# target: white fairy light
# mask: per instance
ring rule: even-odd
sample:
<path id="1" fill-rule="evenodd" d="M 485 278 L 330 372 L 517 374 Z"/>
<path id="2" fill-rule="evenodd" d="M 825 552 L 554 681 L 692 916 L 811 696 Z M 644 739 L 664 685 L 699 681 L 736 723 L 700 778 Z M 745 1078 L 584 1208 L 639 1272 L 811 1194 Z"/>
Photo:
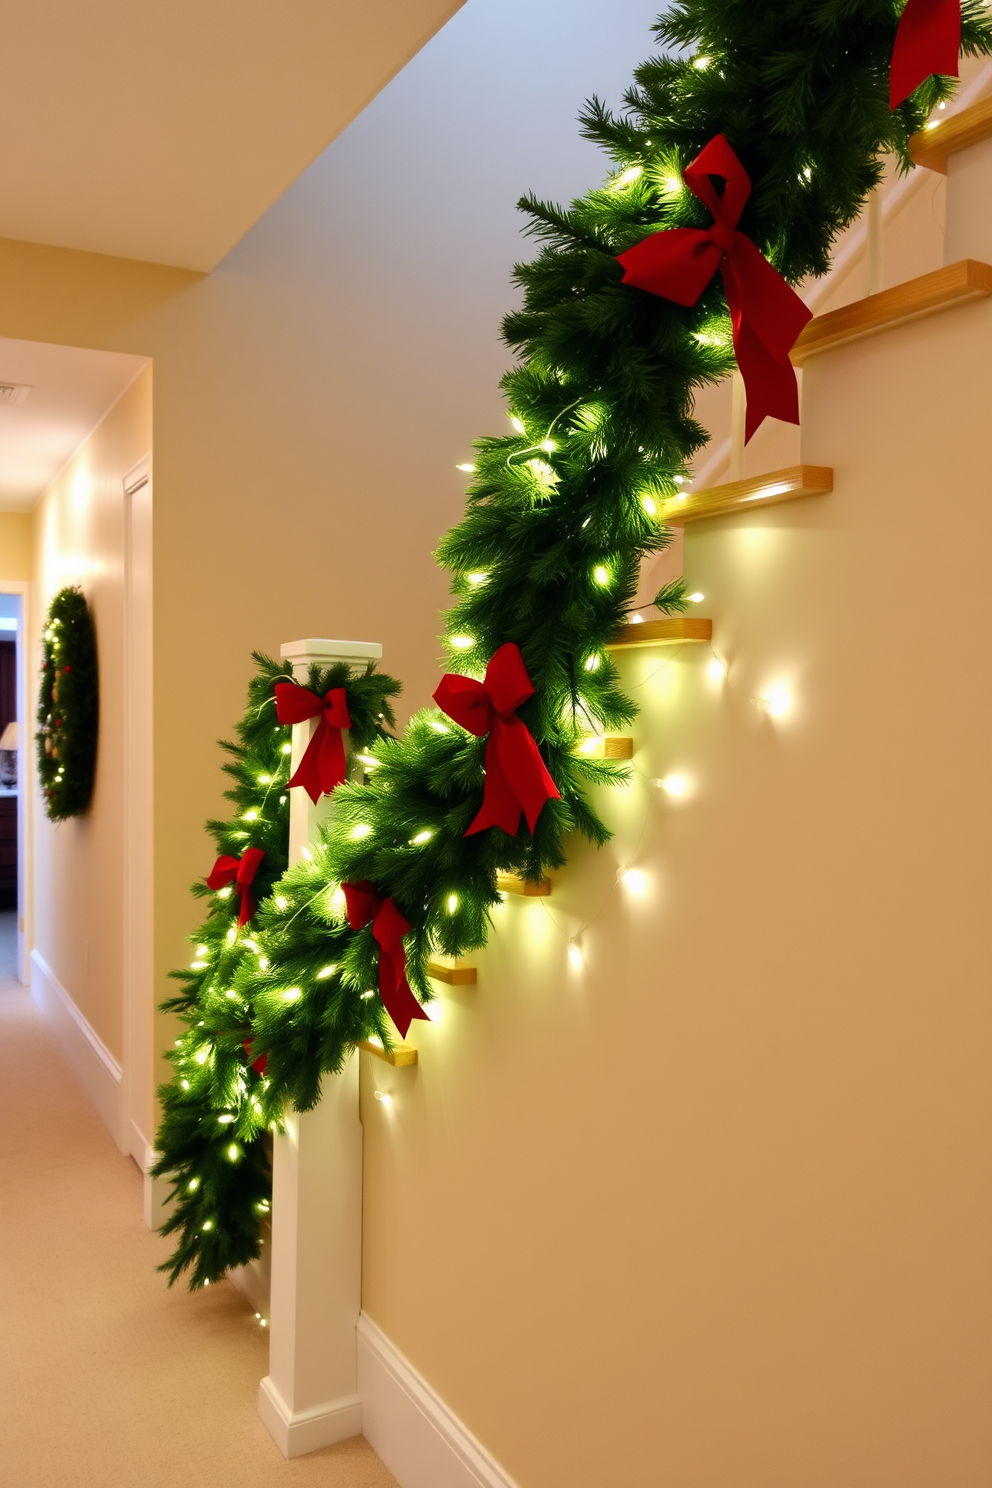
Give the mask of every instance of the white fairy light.
<path id="1" fill-rule="evenodd" d="M 516 415 L 510 414 L 508 416 L 513 427 L 517 433 L 522 434 L 526 432 L 525 426 L 522 421 Z"/>
<path id="2" fill-rule="evenodd" d="M 604 586 L 609 582 L 610 575 L 608 569 L 603 565 L 596 565 L 593 570 L 593 576 L 597 584 Z"/>
<path id="3" fill-rule="evenodd" d="M 414 836 L 410 841 L 410 845 L 422 845 L 430 841 L 434 835 L 432 831 L 425 829 Z"/>
<path id="4" fill-rule="evenodd" d="M 456 468 L 460 471 L 466 473 L 474 473 L 476 470 L 476 466 L 472 463 L 467 462 L 456 465 Z"/>
<path id="5" fill-rule="evenodd" d="M 298 1000 L 302 995 L 302 989 L 298 987 L 294 987 L 285 990 L 282 995 L 284 1001 L 290 1002 Z"/>
<path id="6" fill-rule="evenodd" d="M 700 592 L 697 591 L 688 595 L 687 598 L 690 603 L 697 604 L 702 602 L 705 596 Z"/>
<path id="7" fill-rule="evenodd" d="M 459 895 L 452 893 L 447 896 L 446 905 L 448 913 L 452 915 L 456 912 L 459 906 Z"/>
<path id="8" fill-rule="evenodd" d="M 643 172 L 643 166 L 639 165 L 635 165 L 627 169 L 618 177 L 612 183 L 611 189 L 620 190 L 631 184 L 641 176 Z"/>
<path id="9" fill-rule="evenodd" d="M 337 963 L 331 963 L 321 968 L 316 974 L 315 980 L 323 980 L 328 978 L 334 974 L 337 969 Z"/>
<path id="10" fill-rule="evenodd" d="M 584 663 L 584 669 L 588 672 L 594 672 L 598 670 L 601 664 L 602 658 L 599 654 L 593 654 L 586 659 Z"/>
<path id="11" fill-rule="evenodd" d="M 258 812 L 254 807 L 243 814 L 243 820 L 253 822 L 258 819 Z"/>
<path id="12" fill-rule="evenodd" d="M 369 824 L 363 823 L 359 823 L 351 830 L 350 836 L 352 840 L 362 840 L 371 834 L 372 828 Z"/>
<path id="13" fill-rule="evenodd" d="M 285 896 L 279 895 L 275 895 L 275 902 L 276 906 L 280 911 L 284 911 L 288 906 L 289 901 Z"/>
<path id="14" fill-rule="evenodd" d="M 225 1125 L 232 1124 L 235 1120 L 235 1116 L 230 1113 L 223 1113 L 218 1118 L 219 1124 Z"/>
<path id="15" fill-rule="evenodd" d="M 450 636 L 450 644 L 454 649 L 461 650 L 465 650 L 470 649 L 475 644 L 475 640 L 473 636 L 462 634 Z"/>
<path id="16" fill-rule="evenodd" d="M 583 956 L 581 948 L 576 940 L 570 939 L 567 944 L 567 953 L 570 964 L 575 969 L 581 969 L 583 962 Z"/>

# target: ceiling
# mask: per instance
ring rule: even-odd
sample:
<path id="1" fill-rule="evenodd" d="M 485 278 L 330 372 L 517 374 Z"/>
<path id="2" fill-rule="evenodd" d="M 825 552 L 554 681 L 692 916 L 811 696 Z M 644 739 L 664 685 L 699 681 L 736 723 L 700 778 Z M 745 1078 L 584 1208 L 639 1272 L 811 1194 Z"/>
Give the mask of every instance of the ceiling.
<path id="1" fill-rule="evenodd" d="M 0 510 L 29 510 L 147 363 L 137 356 L 0 338 L 0 384 L 14 383 L 29 390 L 14 404 L 0 401 Z"/>
<path id="2" fill-rule="evenodd" d="M 208 271 L 460 6 L 463 0 L 178 0 L 94 0 L 68 5 L 65 0 L 6 1 L 1 7 L 0 86 L 7 132 L 0 158 L 0 236 Z"/>

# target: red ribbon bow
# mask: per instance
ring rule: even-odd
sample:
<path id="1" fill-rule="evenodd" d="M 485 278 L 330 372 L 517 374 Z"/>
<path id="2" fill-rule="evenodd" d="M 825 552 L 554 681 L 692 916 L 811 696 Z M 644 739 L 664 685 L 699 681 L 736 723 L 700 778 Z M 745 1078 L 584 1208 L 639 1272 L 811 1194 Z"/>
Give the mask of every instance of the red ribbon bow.
<path id="1" fill-rule="evenodd" d="M 275 683 L 275 692 L 278 721 L 283 724 L 297 724 L 313 718 L 320 719 L 298 769 L 288 783 L 290 788 L 302 785 L 315 805 L 322 794 L 330 794 L 346 777 L 346 762 L 341 730 L 351 726 L 344 688 L 331 688 L 323 698 L 296 683 Z"/>
<path id="2" fill-rule="evenodd" d="M 257 906 L 251 887 L 265 853 L 260 849 L 251 847 L 246 849 L 241 859 L 225 855 L 218 857 L 206 882 L 209 889 L 215 891 L 233 883 L 241 901 L 238 924 L 240 929 L 253 918 Z"/>
<path id="3" fill-rule="evenodd" d="M 895 109 L 932 74 L 958 76 L 958 59 L 961 35 L 961 0 L 907 0 L 895 37 L 890 68 L 890 108 Z"/>
<path id="4" fill-rule="evenodd" d="M 719 267 L 731 317 L 734 347 L 747 395 L 745 443 L 768 416 L 799 424 L 798 389 L 789 354 L 812 313 L 748 237 L 735 229 L 751 190 L 750 180 L 724 134 L 716 135 L 682 174 L 687 186 L 711 211 L 715 220 L 711 229 L 671 228 L 652 234 L 618 257 L 625 270 L 623 282 L 685 306 L 693 306 Z M 725 180 L 725 191 L 719 196 L 712 180 L 714 176 Z"/>
<path id="5" fill-rule="evenodd" d="M 561 798 L 527 726 L 516 715 L 516 709 L 534 693 L 520 650 L 512 641 L 501 646 L 490 659 L 483 683 L 457 674 L 445 674 L 433 697 L 445 714 L 478 737 L 489 735 L 485 753 L 485 786 L 482 807 L 464 835 L 472 835 L 496 824 L 510 835 L 517 835 L 522 810 L 532 833 L 546 800 Z"/>
<path id="6" fill-rule="evenodd" d="M 412 929 L 389 896 L 383 896 L 367 879 L 353 884 L 342 884 L 350 927 L 357 931 L 371 922 L 373 936 L 379 945 L 379 987 L 382 1003 L 403 1039 L 414 1019 L 429 1020 L 428 1015 L 417 1000 L 406 978 L 406 957 L 402 938 Z"/>
<path id="7" fill-rule="evenodd" d="M 267 1065 L 267 1052 L 263 1052 L 258 1058 L 251 1062 L 251 1067 L 260 1075 L 264 1075 Z M 244 1041 L 243 1045 L 246 1056 L 249 1060 L 254 1042 L 249 1038 Z"/>

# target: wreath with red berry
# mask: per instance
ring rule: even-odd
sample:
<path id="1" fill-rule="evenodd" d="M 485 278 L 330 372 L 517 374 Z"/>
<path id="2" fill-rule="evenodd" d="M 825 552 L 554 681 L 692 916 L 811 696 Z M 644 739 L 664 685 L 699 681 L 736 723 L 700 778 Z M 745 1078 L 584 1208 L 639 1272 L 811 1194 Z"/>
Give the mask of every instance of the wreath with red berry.
<path id="1" fill-rule="evenodd" d="M 95 629 L 90 609 L 80 588 L 65 587 L 56 594 L 49 609 L 44 631 L 44 647 L 37 719 L 38 768 L 48 818 L 56 822 L 85 813 L 91 799 L 96 761 L 99 712 L 98 666 Z"/>

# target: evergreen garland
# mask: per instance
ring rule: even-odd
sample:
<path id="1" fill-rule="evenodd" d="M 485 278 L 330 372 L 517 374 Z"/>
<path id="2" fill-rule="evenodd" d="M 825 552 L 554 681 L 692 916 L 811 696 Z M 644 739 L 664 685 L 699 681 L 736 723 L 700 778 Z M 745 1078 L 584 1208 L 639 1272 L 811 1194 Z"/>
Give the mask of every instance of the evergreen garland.
<path id="1" fill-rule="evenodd" d="M 65 587 L 56 594 L 50 605 L 43 633 L 43 655 L 37 715 L 38 730 L 36 738 L 39 775 L 48 819 L 58 822 L 84 813 L 89 806 L 94 783 L 99 719 L 99 685 L 95 628 L 87 601 L 79 587 Z"/>
<path id="2" fill-rule="evenodd" d="M 260 1226 L 269 1209 L 271 1182 L 266 1129 L 280 1121 L 284 1104 L 252 1046 L 253 1008 L 232 985 L 239 960 L 261 956 L 251 922 L 239 930 L 239 901 L 231 885 L 213 891 L 200 880 L 191 889 L 196 898 L 211 900 L 207 916 L 191 940 L 197 950 L 190 968 L 170 973 L 183 990 L 162 1004 L 162 1011 L 178 1013 L 187 1029 L 168 1056 L 175 1067 L 172 1081 L 159 1090 L 163 1113 L 157 1139 L 158 1158 L 152 1174 L 171 1179 L 171 1213 L 161 1232 L 177 1235 L 176 1250 L 162 1268 L 173 1282 L 187 1269 L 193 1289 L 258 1256 Z M 276 722 L 275 684 L 292 680 L 292 668 L 254 652 L 257 671 L 250 684 L 247 709 L 237 728 L 237 742 L 219 745 L 229 757 L 222 767 L 234 784 L 224 795 L 235 808 L 230 818 L 206 823 L 218 853 L 239 859 L 249 847 L 264 852 L 252 885 L 255 901 L 264 905 L 287 866 L 289 820 L 290 728 Z M 346 687 L 353 747 L 364 750 L 383 738 L 394 719 L 389 701 L 400 685 L 369 665 L 364 674 L 352 677 L 345 662 L 327 669 L 311 666 L 307 686 L 321 695 L 335 687 Z"/>
<path id="3" fill-rule="evenodd" d="M 424 1002 L 432 996 L 425 963 L 437 951 L 458 956 L 486 944 L 499 869 L 536 880 L 564 863 L 571 832 L 601 845 L 610 835 L 588 800 L 589 785 L 624 779 L 623 768 L 574 753 L 585 732 L 622 728 L 636 716 L 606 649 L 628 614 L 644 557 L 665 547 L 670 535 L 656 520 L 657 502 L 675 494 L 707 436 L 692 414 L 694 389 L 727 376 L 734 365 L 730 326 L 718 276 L 689 309 L 621 284 L 618 255 L 659 228 L 709 226 L 709 213 L 681 183 L 681 171 L 717 133 L 725 133 L 753 183 L 739 226 L 791 284 L 827 271 L 833 240 L 859 214 L 867 192 L 881 180 L 885 152 L 908 169 L 907 141 L 953 84 L 934 76 L 893 113 L 888 104 L 888 64 L 901 5 L 895 0 L 785 0 L 758 7 L 751 0 L 680 0 L 659 20 L 655 34 L 672 52 L 644 63 L 618 114 L 593 99 L 581 119 L 583 132 L 607 151 L 614 169 L 605 186 L 565 208 L 527 197 L 520 203 L 543 246 L 536 259 L 515 269 L 524 305 L 504 320 L 504 338 L 520 360 L 502 379 L 513 432 L 478 441 L 464 520 L 443 539 L 438 557 L 453 577 L 443 645 L 451 670 L 481 677 L 493 652 L 509 641 L 519 646 L 536 693 L 518 711 L 541 750 L 562 798 L 547 802 L 533 832 L 464 834 L 483 797 L 485 743 L 430 707 L 415 715 L 401 740 L 383 737 L 370 750 L 377 764 L 366 784 L 343 784 L 311 860 L 292 866 L 258 913 L 254 955 L 239 958 L 233 979 L 237 1007 L 252 1011 L 254 1047 L 268 1058 L 260 1121 L 291 1103 L 304 1110 L 318 1100 L 322 1073 L 338 1071 L 356 1043 L 375 1033 L 388 1048 L 392 1032 L 377 992 L 378 951 L 370 929 L 349 930 L 340 885 L 366 879 L 392 898 L 412 927 L 405 941 L 409 981 Z M 992 26 L 979 0 L 963 0 L 964 52 L 992 52 Z M 676 583 L 654 600 L 664 614 L 683 608 L 682 586 Z M 192 1033 L 176 1061 L 185 1066 L 203 1036 Z M 230 1223 L 220 1199 L 210 1211 L 220 1227 Z M 259 1128 L 253 1117 L 238 1115 L 246 1133 Z M 242 1021 L 227 1040 L 235 1058 Z M 258 1221 L 242 1211 L 233 1227 Z"/>

